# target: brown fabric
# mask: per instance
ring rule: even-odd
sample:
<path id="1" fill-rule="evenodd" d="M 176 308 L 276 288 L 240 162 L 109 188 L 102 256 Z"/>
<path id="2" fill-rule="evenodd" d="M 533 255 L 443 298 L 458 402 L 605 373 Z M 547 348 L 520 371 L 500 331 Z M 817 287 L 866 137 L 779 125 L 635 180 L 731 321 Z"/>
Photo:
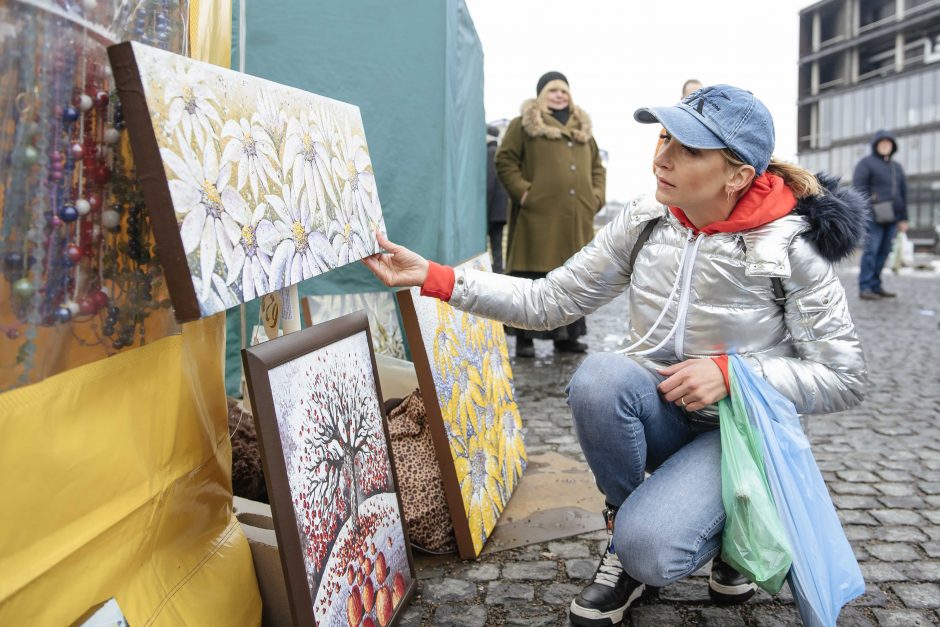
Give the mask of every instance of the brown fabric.
<path id="1" fill-rule="evenodd" d="M 495 159 L 497 172 L 511 199 L 506 267 L 506 272 L 548 272 L 561 265 L 593 238 L 593 218 L 605 202 L 606 171 L 601 162 L 597 145 L 591 134 L 591 120 L 583 109 L 573 105 L 570 119 L 564 126 L 548 112 L 540 109 L 535 99 L 523 104 L 522 115 L 510 123 Z M 525 207 L 519 204 L 527 191 Z"/>
<path id="2" fill-rule="evenodd" d="M 447 505 L 441 476 L 426 418 L 426 414 L 420 392 L 417 388 L 387 415 L 393 457 L 396 469 L 403 508 L 412 544 L 421 549 L 433 552 L 451 552 L 456 550 L 455 534 Z"/>
<path id="3" fill-rule="evenodd" d="M 241 408 L 237 399 L 228 398 L 228 431 L 231 435 L 232 455 L 232 486 L 234 495 L 254 501 L 269 502 L 257 438 L 253 418 L 250 412 Z"/>

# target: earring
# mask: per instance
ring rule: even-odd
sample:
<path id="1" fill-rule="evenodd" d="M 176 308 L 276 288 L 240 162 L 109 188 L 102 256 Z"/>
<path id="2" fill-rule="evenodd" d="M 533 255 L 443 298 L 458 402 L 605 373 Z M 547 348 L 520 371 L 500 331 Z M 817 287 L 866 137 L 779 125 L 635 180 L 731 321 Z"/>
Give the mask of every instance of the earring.
<path id="1" fill-rule="evenodd" d="M 725 194 L 728 198 L 728 202 L 734 204 L 734 196 L 739 191 L 732 187 L 725 187 Z"/>

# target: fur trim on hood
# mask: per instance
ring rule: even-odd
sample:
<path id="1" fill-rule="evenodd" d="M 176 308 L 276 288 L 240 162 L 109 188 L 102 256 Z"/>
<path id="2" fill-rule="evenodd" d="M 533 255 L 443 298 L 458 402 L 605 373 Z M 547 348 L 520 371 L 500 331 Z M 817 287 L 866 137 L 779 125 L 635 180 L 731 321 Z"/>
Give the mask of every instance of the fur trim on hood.
<path id="1" fill-rule="evenodd" d="M 531 137 L 544 137 L 550 139 L 560 139 L 562 135 L 562 129 L 546 124 L 541 112 L 538 107 L 536 98 L 523 102 L 521 113 L 523 130 Z M 590 140 L 592 133 L 592 125 L 589 115 L 581 108 L 574 104 L 572 108 L 569 124 L 572 120 L 576 122 L 575 127 L 579 127 L 570 130 L 572 138 L 579 143 L 586 143 Z"/>
<path id="2" fill-rule="evenodd" d="M 869 217 L 868 204 L 863 195 L 851 186 L 840 187 L 838 178 L 819 172 L 816 177 L 828 192 L 817 196 L 807 197 L 799 200 L 795 209 L 796 213 L 806 218 L 811 229 L 803 234 L 823 257 L 833 263 L 845 258 L 862 243 L 866 234 Z"/>

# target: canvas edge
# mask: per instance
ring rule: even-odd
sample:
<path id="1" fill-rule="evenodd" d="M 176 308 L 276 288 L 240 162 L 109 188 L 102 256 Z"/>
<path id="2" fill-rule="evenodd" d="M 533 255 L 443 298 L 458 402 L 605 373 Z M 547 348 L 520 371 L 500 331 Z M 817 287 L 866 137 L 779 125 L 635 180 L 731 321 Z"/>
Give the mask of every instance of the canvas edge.
<path id="1" fill-rule="evenodd" d="M 424 344 L 412 295 L 410 289 L 403 289 L 396 293 L 422 396 L 438 463 L 441 473 L 444 490 L 457 542 L 459 556 L 463 559 L 473 559 L 479 556 L 474 547 L 469 526 L 468 513 L 464 505 L 453 460 L 453 455 L 446 432 L 430 364 Z"/>
<path id="2" fill-rule="evenodd" d="M 107 50 L 115 85 L 120 99 L 133 153 L 135 166 L 143 191 L 147 209 L 156 242 L 156 251 L 164 272 L 176 320 L 181 323 L 199 319 L 202 315 L 180 233 L 167 180 L 132 43 L 125 42 L 110 46 Z"/>

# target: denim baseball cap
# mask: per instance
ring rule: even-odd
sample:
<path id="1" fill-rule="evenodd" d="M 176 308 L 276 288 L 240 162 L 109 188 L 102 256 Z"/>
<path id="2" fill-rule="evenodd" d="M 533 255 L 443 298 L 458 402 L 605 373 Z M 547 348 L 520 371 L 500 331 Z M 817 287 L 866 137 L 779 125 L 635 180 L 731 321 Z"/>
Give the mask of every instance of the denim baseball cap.
<path id="1" fill-rule="evenodd" d="M 754 167 L 758 175 L 762 174 L 768 166 L 774 149 L 775 139 L 773 120 L 767 107 L 749 91 L 725 84 L 704 87 L 694 92 L 674 106 L 639 108 L 634 113 L 634 120 L 643 123 L 659 123 L 680 143 L 691 148 L 704 149 L 715 149 L 728 148 L 746 163 Z"/>

